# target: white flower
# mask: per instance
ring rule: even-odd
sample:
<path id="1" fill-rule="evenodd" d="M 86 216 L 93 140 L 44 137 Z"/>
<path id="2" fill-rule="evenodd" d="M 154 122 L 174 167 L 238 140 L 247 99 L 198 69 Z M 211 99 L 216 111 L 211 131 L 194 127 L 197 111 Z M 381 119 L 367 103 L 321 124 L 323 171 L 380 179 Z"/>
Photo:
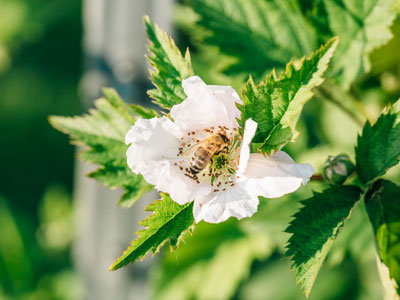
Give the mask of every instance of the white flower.
<path id="1" fill-rule="evenodd" d="M 133 172 L 142 174 L 147 182 L 151 183 L 160 191 L 168 193 L 176 203 L 183 204 L 194 201 L 193 211 L 196 222 L 203 220 L 212 223 L 219 223 L 233 216 L 239 219 L 251 216 L 256 212 L 259 201 L 258 196 L 274 198 L 297 190 L 302 183 L 306 184 L 315 170 L 309 164 L 296 164 L 289 155 L 282 151 L 270 156 L 250 152 L 249 145 L 256 131 L 257 123 L 250 119 L 246 121 L 243 138 L 238 136 L 237 131 L 240 112 L 235 104 L 242 103 L 236 92 L 230 86 L 208 86 L 199 77 L 195 76 L 181 82 L 188 98 L 172 108 L 170 113 L 173 122 L 167 117 L 148 119 L 139 119 L 126 135 L 126 143 L 130 145 L 127 152 L 127 162 Z M 211 150 L 199 154 L 198 147 L 206 148 L 210 136 L 215 137 L 218 133 L 220 138 L 225 136 L 226 147 L 216 149 L 217 144 L 208 145 Z M 202 170 L 200 161 L 208 163 Z M 211 153 L 209 161 L 203 153 Z"/>

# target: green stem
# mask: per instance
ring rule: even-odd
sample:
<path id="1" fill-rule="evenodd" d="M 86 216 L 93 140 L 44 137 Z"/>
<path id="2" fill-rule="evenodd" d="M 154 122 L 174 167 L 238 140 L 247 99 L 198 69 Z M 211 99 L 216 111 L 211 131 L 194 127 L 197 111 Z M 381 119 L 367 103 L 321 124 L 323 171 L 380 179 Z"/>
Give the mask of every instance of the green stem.
<path id="1" fill-rule="evenodd" d="M 364 122 L 361 120 L 359 118 L 352 110 L 343 105 L 343 103 L 334 97 L 334 96 L 330 89 L 325 88 L 327 87 L 322 86 L 316 91 L 322 96 L 321 98 L 326 100 L 337 106 L 339 108 L 345 113 L 356 123 L 362 127 Z"/>

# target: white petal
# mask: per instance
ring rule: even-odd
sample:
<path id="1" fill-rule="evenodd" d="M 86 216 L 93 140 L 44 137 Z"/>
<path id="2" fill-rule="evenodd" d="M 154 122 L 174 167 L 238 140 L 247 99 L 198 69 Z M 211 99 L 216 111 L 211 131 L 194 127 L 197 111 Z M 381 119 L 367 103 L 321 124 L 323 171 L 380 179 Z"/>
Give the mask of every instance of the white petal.
<path id="1" fill-rule="evenodd" d="M 186 94 L 188 97 L 181 103 L 174 106 L 171 110 L 171 115 L 174 120 L 176 125 L 185 132 L 201 130 L 208 128 L 212 126 L 217 127 L 218 125 L 227 127 L 230 129 L 237 128 L 238 126 L 236 118 L 240 118 L 240 111 L 235 105 L 241 101 L 235 91 L 229 87 L 207 86 L 198 76 L 194 76 L 182 81 L 182 85 Z"/>
<path id="2" fill-rule="evenodd" d="M 280 197 L 281 196 L 294 191 L 300 187 L 301 183 L 306 184 L 314 172 L 314 170 L 312 166 L 308 164 L 296 164 L 290 156 L 282 151 L 280 151 L 273 155 L 265 157 L 261 154 L 251 154 L 246 170 L 241 176 L 240 180 L 245 181 L 246 189 L 250 194 L 270 198 Z"/>
<path id="3" fill-rule="evenodd" d="M 240 153 L 240 158 L 238 170 L 239 173 L 243 173 L 245 171 L 250 155 L 250 150 L 249 146 L 256 132 L 256 131 L 258 124 L 254 121 L 252 119 L 248 119 L 245 123 L 243 139 L 242 138 Z"/>
<path id="4" fill-rule="evenodd" d="M 131 144 L 127 151 L 127 158 L 128 166 L 136 173 L 140 173 L 140 167 L 150 161 L 155 161 L 176 157 L 180 143 L 179 138 L 179 133 L 177 127 L 166 117 L 161 118 L 143 119 L 137 120 L 134 126 L 133 125 L 126 135 L 125 140 L 126 144 Z"/>
<path id="5" fill-rule="evenodd" d="M 147 182 L 156 186 L 156 189 L 170 194 L 173 200 L 180 204 L 183 204 L 194 200 L 196 196 L 206 194 L 210 192 L 211 188 L 210 184 L 198 184 L 193 180 L 185 176 L 183 172 L 174 163 L 182 158 L 177 156 L 180 141 L 178 138 L 180 134 L 175 125 L 167 118 L 163 118 L 143 119 L 139 119 L 126 135 L 126 143 L 131 143 L 127 153 L 128 166 L 132 169 L 133 172 L 142 174 Z"/>
<path id="6" fill-rule="evenodd" d="M 230 188 L 225 191 L 218 192 L 216 193 L 212 192 L 208 195 L 204 196 L 196 197 L 193 210 L 194 217 L 197 223 L 203 220 L 210 223 L 219 223 L 224 221 L 231 217 L 235 217 L 239 219 L 252 216 L 257 210 L 259 202 L 258 197 L 254 195 L 250 195 L 243 187 L 235 186 L 234 188 Z"/>
<path id="7" fill-rule="evenodd" d="M 202 183 L 198 184 L 193 180 L 185 176 L 183 172 L 178 167 L 174 165 L 174 161 L 166 160 L 159 161 L 152 161 L 142 165 L 140 168 L 140 172 L 148 183 L 155 185 L 156 189 L 163 192 L 169 193 L 172 199 L 180 205 L 193 201 L 196 197 L 208 194 L 211 190 L 211 187 L 209 183 Z"/>

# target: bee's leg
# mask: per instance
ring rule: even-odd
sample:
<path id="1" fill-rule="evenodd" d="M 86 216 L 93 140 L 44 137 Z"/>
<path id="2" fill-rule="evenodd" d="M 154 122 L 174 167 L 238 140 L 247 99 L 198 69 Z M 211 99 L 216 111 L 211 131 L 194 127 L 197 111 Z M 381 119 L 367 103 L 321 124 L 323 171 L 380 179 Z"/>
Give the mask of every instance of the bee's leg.
<path id="1" fill-rule="evenodd" d="M 228 154 L 229 154 L 229 150 L 228 146 L 226 146 L 222 149 L 224 150 L 221 150 L 221 153 Z"/>

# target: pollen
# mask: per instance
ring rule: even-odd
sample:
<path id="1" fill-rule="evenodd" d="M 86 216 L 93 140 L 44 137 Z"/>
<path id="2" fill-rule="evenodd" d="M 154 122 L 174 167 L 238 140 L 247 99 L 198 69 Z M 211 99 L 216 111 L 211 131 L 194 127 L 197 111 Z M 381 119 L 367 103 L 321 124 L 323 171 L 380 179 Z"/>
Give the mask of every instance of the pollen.
<path id="1" fill-rule="evenodd" d="M 240 138 L 236 129 L 232 130 L 225 126 L 218 125 L 220 126 L 211 126 L 200 131 L 192 131 L 188 132 L 182 137 L 180 139 L 178 154 L 182 159 L 178 162 L 177 166 L 184 174 L 186 176 L 198 184 L 207 182 L 214 187 L 214 192 L 224 191 L 231 186 L 234 186 L 235 174 L 238 168 L 240 145 Z M 193 163 L 199 161 L 198 156 L 194 157 L 194 152 L 198 149 L 197 145 L 202 145 L 203 141 L 215 133 L 225 135 L 228 139 L 225 147 L 221 150 L 212 156 L 204 169 L 196 168 L 200 171 L 194 175 L 192 170 Z M 213 143 L 209 143 L 210 146 L 217 146 L 213 140 Z"/>

